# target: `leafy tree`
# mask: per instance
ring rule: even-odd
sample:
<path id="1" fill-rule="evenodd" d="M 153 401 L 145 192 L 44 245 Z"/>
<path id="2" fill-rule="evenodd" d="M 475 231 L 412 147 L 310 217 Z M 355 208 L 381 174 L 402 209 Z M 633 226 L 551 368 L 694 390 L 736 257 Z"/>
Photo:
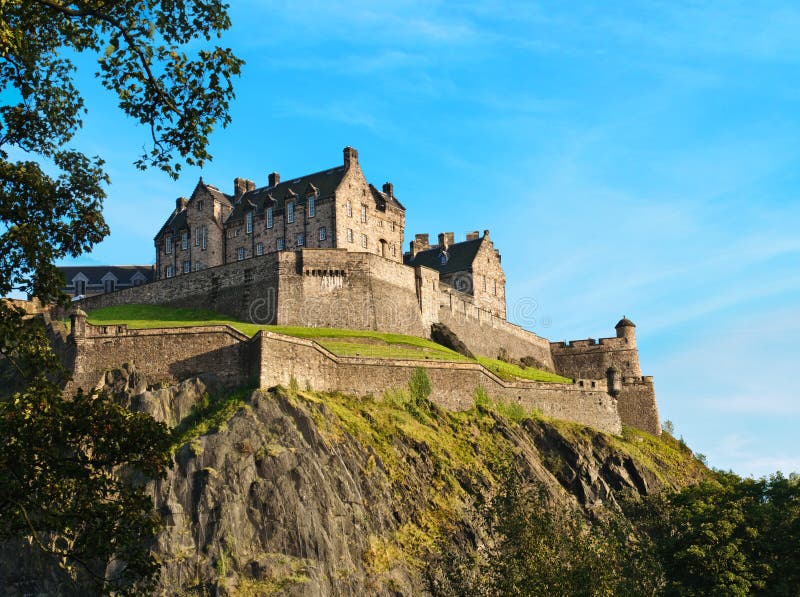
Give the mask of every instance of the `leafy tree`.
<path id="1" fill-rule="evenodd" d="M 0 297 L 15 291 L 37 297 L 45 303 L 68 303 L 61 291 L 64 282 L 54 264 L 57 259 L 83 254 L 109 233 L 101 211 L 108 179 L 101 157 L 89 157 L 69 146 L 87 111 L 73 77 L 77 67 L 71 57 L 80 52 L 97 57 L 97 78 L 117 99 L 122 112 L 147 127 L 150 140 L 136 164 L 139 168 L 156 167 L 177 178 L 183 163 L 200 166 L 211 157 L 207 151 L 208 138 L 215 125 L 227 126 L 233 78 L 239 74 L 242 63 L 228 48 L 195 44 L 196 40 L 211 41 L 230 27 L 226 4 L 221 0 L 0 0 L 0 145 Z M 34 544 L 58 555 L 63 566 L 73 572 L 76 561 L 97 578 L 99 588 L 112 590 L 96 563 L 116 558 L 125 563 L 114 566 L 120 583 L 154 572 L 154 563 L 147 559 L 143 538 L 154 529 L 149 499 L 113 474 L 125 464 L 154 476 L 165 469 L 166 429 L 143 417 L 123 411 L 102 395 L 80 393 L 73 399 L 65 399 L 59 390 L 66 378 L 41 329 L 26 321 L 22 310 L 0 300 L 0 366 L 6 373 L 0 405 L 0 538 L 30 537 Z"/>
<path id="2" fill-rule="evenodd" d="M 661 561 L 665 574 L 665 593 L 669 595 L 797 595 L 800 590 L 800 486 L 795 478 L 787 479 L 778 474 L 768 479 L 742 479 L 734 474 L 717 471 L 713 478 L 673 493 L 664 492 L 650 497 L 629 513 L 637 526 L 649 537 L 657 558 Z"/>

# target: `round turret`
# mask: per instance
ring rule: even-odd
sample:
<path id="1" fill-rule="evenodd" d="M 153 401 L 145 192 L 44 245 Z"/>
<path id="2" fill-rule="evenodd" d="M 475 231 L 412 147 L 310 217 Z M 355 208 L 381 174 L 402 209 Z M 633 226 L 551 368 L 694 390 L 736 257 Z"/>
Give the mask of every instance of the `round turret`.
<path id="1" fill-rule="evenodd" d="M 630 346 L 636 346 L 636 341 L 635 324 L 624 315 L 623 318 L 615 325 L 616 333 L 618 338 L 625 338 Z"/>

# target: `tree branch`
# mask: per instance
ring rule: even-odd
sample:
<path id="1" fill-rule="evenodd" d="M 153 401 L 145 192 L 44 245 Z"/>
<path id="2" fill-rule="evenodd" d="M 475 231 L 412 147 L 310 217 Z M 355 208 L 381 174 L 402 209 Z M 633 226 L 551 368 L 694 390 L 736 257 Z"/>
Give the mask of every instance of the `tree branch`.
<path id="1" fill-rule="evenodd" d="M 167 107 L 176 114 L 180 114 L 180 111 L 170 98 L 166 95 L 159 82 L 152 72 L 149 61 L 140 48 L 130 31 L 117 19 L 107 14 L 91 9 L 76 10 L 53 0 L 30 0 L 33 2 L 52 9 L 73 18 L 81 18 L 92 16 L 109 24 L 116 28 L 137 56 L 146 74 L 148 82 L 155 90 L 157 94 Z"/>

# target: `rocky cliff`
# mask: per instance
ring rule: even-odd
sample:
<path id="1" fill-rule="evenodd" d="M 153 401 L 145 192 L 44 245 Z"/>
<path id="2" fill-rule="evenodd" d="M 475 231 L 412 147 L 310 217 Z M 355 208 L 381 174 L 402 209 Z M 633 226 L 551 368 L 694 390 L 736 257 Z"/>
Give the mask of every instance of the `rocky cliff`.
<path id="1" fill-rule="evenodd" d="M 475 408 L 464 412 L 449 412 L 397 390 L 380 397 L 359 398 L 292 388 L 226 393 L 209 378 L 191 379 L 170 388 L 150 388 L 137 372 L 126 369 L 107 374 L 107 385 L 134 408 L 144 410 L 182 431 L 168 478 L 150 484 L 156 507 L 165 524 L 153 547 L 163 565 L 160 583 L 162 594 L 415 595 L 426 593 L 425 568 L 443 537 L 457 537 L 463 550 L 474 550 L 488 539 L 475 522 L 474 498 L 493 492 L 502 465 L 510 461 L 525 477 L 543 482 L 554 508 L 591 509 L 603 505 L 614 509 L 622 491 L 646 494 L 666 485 L 677 487 L 700 479 L 705 469 L 686 448 L 665 434 L 659 439 L 631 429 L 618 437 L 495 404 L 479 395 Z"/>

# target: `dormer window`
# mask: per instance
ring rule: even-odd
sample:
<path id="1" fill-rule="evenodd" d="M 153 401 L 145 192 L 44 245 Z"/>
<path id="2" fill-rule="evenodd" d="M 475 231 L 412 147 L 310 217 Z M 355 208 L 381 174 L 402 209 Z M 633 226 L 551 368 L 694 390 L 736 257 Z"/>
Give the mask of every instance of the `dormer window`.
<path id="1" fill-rule="evenodd" d="M 252 234 L 253 230 L 253 213 L 254 212 L 250 211 L 246 214 L 246 233 L 248 234 Z"/>
<path id="2" fill-rule="evenodd" d="M 267 213 L 266 217 L 267 221 L 267 228 L 272 228 L 273 226 L 273 209 L 274 208 L 271 207 L 267 208 Z"/>
<path id="3" fill-rule="evenodd" d="M 294 209 L 295 205 L 294 202 L 288 202 L 286 206 L 287 222 L 288 223 L 293 223 L 294 221 Z"/>
<path id="4" fill-rule="evenodd" d="M 312 195 L 308 197 L 307 202 L 308 217 L 314 217 L 316 213 L 315 197 L 316 196 Z"/>

